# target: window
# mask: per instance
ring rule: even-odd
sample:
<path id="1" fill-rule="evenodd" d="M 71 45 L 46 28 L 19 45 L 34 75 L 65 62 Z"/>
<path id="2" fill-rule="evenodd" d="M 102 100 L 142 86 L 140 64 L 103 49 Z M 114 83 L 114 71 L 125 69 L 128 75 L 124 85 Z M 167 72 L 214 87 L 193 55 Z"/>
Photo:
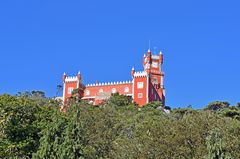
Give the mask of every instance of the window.
<path id="1" fill-rule="evenodd" d="M 103 93 L 103 89 L 99 89 L 99 93 Z"/>
<path id="2" fill-rule="evenodd" d="M 142 93 L 138 93 L 138 98 L 142 98 L 143 96 L 143 94 Z"/>
<path id="3" fill-rule="evenodd" d="M 153 81 L 154 83 L 158 83 L 157 78 L 154 78 Z"/>
<path id="4" fill-rule="evenodd" d="M 138 82 L 137 84 L 137 88 L 139 88 L 139 89 L 143 88 L 143 82 Z"/>
<path id="5" fill-rule="evenodd" d="M 117 91 L 114 87 L 112 90 L 112 93 L 117 93 Z"/>
<path id="6" fill-rule="evenodd" d="M 125 93 L 128 93 L 129 91 L 129 87 L 125 87 L 124 90 Z"/>
<path id="7" fill-rule="evenodd" d="M 90 91 L 88 90 L 86 90 L 86 95 L 90 95 Z"/>
<path id="8" fill-rule="evenodd" d="M 74 87 L 69 87 L 68 90 L 68 94 L 72 94 L 73 88 Z"/>

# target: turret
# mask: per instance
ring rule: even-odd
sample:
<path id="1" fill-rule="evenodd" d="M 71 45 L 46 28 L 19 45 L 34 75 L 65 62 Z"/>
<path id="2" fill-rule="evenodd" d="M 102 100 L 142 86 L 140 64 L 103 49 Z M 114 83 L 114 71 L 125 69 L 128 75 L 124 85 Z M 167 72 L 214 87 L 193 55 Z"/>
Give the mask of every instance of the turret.
<path id="1" fill-rule="evenodd" d="M 151 57 L 151 53 L 150 49 L 148 49 L 147 58 L 150 63 Z"/>
<path id="2" fill-rule="evenodd" d="M 79 70 L 77 77 L 80 82 L 81 80 L 81 74 Z"/>
<path id="3" fill-rule="evenodd" d="M 66 76 L 66 74 L 65 71 L 62 78 L 63 82 L 65 82 Z"/>
<path id="4" fill-rule="evenodd" d="M 160 64 L 163 64 L 163 55 L 161 51 L 160 50 L 159 56 L 159 60 Z"/>
<path id="5" fill-rule="evenodd" d="M 132 71 L 131 72 L 133 78 L 135 72 L 134 67 L 132 67 Z"/>

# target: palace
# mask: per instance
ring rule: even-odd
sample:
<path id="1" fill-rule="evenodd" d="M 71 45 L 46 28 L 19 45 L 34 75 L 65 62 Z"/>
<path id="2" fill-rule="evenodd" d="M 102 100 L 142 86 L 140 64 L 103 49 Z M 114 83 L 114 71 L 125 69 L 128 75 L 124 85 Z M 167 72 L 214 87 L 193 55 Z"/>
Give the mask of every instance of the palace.
<path id="1" fill-rule="evenodd" d="M 131 76 L 132 80 L 128 81 L 115 82 L 101 83 L 97 82 L 93 84 L 89 84 L 85 85 L 82 82 L 81 75 L 79 71 L 77 76 L 67 76 L 65 72 L 63 75 L 63 103 L 66 103 L 69 97 L 71 97 L 74 89 L 78 89 L 80 94 L 80 99 L 85 100 L 94 105 L 97 105 L 104 101 L 108 99 L 112 94 L 117 93 L 131 97 L 140 107 L 150 102 L 155 101 L 160 101 L 165 105 L 165 90 L 163 82 L 164 77 L 164 73 L 162 72 L 163 56 L 162 51 L 157 55 L 152 55 L 149 48 L 147 55 L 144 54 L 142 63 L 144 70 L 139 72 L 135 71 L 132 67 Z"/>

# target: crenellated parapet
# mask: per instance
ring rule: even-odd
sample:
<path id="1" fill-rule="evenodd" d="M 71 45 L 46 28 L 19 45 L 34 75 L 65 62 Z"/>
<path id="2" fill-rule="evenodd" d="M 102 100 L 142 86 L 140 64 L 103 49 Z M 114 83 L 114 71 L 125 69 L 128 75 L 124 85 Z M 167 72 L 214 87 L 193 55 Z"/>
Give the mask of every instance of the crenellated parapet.
<path id="1" fill-rule="evenodd" d="M 119 82 L 110 82 L 100 83 L 88 84 L 85 86 L 89 87 L 100 86 L 105 86 L 116 85 L 127 84 L 131 84 L 134 82 L 132 81 L 121 81 Z"/>
<path id="2" fill-rule="evenodd" d="M 148 75 L 146 71 L 140 71 L 138 72 L 134 72 L 133 77 L 137 78 L 140 77 L 147 77 L 147 75 Z"/>
<path id="3" fill-rule="evenodd" d="M 125 95 L 134 100 L 139 106 L 143 106 L 147 103 L 154 101 L 161 101 L 164 106 L 165 100 L 164 73 L 162 70 L 163 59 L 163 55 L 161 51 L 157 55 L 156 53 L 152 54 L 149 48 L 145 53 L 142 60 L 143 67 L 143 71 L 135 71 L 134 66 L 130 73 L 132 80 L 128 81 L 108 82 L 99 83 L 97 80 L 95 83 L 85 85 L 83 84 L 82 77 L 80 71 L 78 72 L 77 76 L 67 76 L 65 72 L 62 77 L 63 81 L 63 103 L 66 104 L 69 98 L 76 94 L 78 98 L 87 101 L 95 105 L 98 105 L 103 102 L 107 99 L 113 94 L 118 93 L 122 95 Z"/>
<path id="4" fill-rule="evenodd" d="M 161 59 L 160 58 L 160 56 L 158 55 L 152 55 L 151 58 L 157 60 Z"/>
<path id="5" fill-rule="evenodd" d="M 76 76 L 69 76 L 65 78 L 65 82 L 77 82 L 78 81 L 78 77 Z"/>

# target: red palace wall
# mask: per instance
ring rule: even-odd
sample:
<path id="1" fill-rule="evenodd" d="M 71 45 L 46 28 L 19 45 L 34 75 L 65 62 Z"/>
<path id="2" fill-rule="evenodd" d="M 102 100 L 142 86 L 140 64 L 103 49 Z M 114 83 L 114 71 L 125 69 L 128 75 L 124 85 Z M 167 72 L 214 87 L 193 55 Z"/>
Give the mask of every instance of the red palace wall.
<path id="1" fill-rule="evenodd" d="M 64 72 L 63 79 L 64 86 L 63 95 L 63 103 L 66 104 L 67 99 L 72 96 L 71 91 L 78 88 L 81 89 L 82 97 L 83 100 L 86 100 L 95 105 L 99 104 L 103 101 L 109 98 L 112 94 L 117 92 L 120 94 L 129 96 L 133 98 L 134 102 L 136 102 L 139 106 L 143 106 L 147 103 L 154 101 L 161 101 L 165 104 L 165 90 L 163 84 L 163 80 L 164 74 L 161 69 L 161 66 L 163 62 L 163 56 L 161 51 L 159 55 L 152 55 L 149 49 L 146 55 L 148 56 L 144 55 L 142 63 L 143 63 L 144 71 L 140 72 L 135 72 L 134 67 L 132 70 L 132 81 L 121 82 L 101 83 L 97 83 L 84 86 L 81 80 L 81 76 L 80 71 L 77 76 L 69 77 L 68 78 Z"/>
<path id="2" fill-rule="evenodd" d="M 65 97 L 64 101 L 67 101 L 68 98 L 72 96 L 73 95 L 69 92 L 68 94 L 68 89 L 71 88 L 76 89 L 77 87 L 77 82 L 66 82 L 64 92 L 64 96 L 65 94 L 64 99 Z"/>
<path id="3" fill-rule="evenodd" d="M 123 84 L 97 84 L 97 87 L 96 84 L 93 86 L 86 86 L 86 88 L 84 92 L 84 96 L 85 97 L 81 98 L 89 101 L 93 101 L 93 104 L 97 104 L 96 105 L 100 103 L 104 100 L 104 96 L 107 96 L 117 92 L 120 94 L 128 96 L 132 96 L 132 82 L 120 82 Z"/>
<path id="4" fill-rule="evenodd" d="M 147 99 L 147 87 L 148 89 L 147 84 L 147 79 L 149 79 L 145 76 L 146 77 L 138 77 L 134 78 L 134 97 L 133 97 L 135 102 L 140 106 L 141 106 L 147 103 L 148 102 Z M 140 83 L 143 83 L 143 86 L 139 88 L 140 84 L 141 85 Z"/>

